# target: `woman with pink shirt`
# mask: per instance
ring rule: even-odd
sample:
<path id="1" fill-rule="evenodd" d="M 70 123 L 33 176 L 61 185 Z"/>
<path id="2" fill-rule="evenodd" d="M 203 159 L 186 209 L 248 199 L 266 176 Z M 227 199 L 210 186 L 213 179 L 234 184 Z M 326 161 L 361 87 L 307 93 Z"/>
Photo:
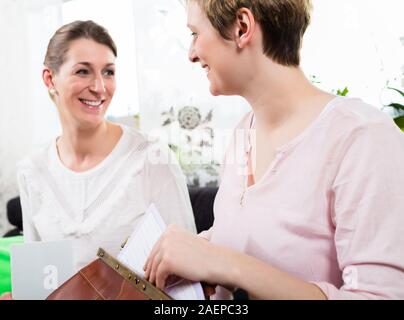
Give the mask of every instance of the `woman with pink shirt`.
<path id="1" fill-rule="evenodd" d="M 404 299 L 404 203 L 402 192 L 404 181 L 404 135 L 387 115 L 358 99 L 336 97 L 314 87 L 299 68 L 302 37 L 310 21 L 310 0 L 231 0 L 189 0 L 188 5 L 188 26 L 191 30 L 193 38 L 189 53 L 189 59 L 206 69 L 212 95 L 240 95 L 248 101 L 252 110 L 239 124 L 236 131 L 243 130 L 248 138 L 240 142 L 236 133 L 226 154 L 220 188 L 215 201 L 215 220 L 212 229 L 197 236 L 175 226 L 170 226 L 154 247 L 145 265 L 146 277 L 160 288 L 164 288 L 169 276 L 173 275 L 218 286 L 215 298 L 231 298 L 231 291 L 238 287 L 246 290 L 251 298 L 266 299 Z M 245 154 L 243 162 L 233 161 L 240 150 Z"/>

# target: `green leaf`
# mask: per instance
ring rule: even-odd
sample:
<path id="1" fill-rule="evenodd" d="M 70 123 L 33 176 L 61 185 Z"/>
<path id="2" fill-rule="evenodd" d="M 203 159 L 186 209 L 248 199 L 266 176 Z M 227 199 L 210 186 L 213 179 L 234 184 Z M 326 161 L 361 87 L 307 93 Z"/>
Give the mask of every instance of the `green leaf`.
<path id="1" fill-rule="evenodd" d="M 346 87 L 342 90 L 338 89 L 337 91 L 337 95 L 342 96 L 347 96 L 347 95 L 349 91 L 347 87 Z"/>
<path id="2" fill-rule="evenodd" d="M 400 127 L 400 129 L 404 131 L 404 116 L 400 116 L 400 117 L 394 119 L 395 123 Z"/>
<path id="3" fill-rule="evenodd" d="M 404 92 L 399 90 L 399 89 L 394 88 L 390 87 L 388 87 L 388 89 L 393 90 L 397 92 L 403 97 L 404 97 Z"/>
<path id="4" fill-rule="evenodd" d="M 404 110 L 404 105 L 396 103 L 392 103 L 387 106 L 390 107 L 391 107 L 397 110 Z"/>

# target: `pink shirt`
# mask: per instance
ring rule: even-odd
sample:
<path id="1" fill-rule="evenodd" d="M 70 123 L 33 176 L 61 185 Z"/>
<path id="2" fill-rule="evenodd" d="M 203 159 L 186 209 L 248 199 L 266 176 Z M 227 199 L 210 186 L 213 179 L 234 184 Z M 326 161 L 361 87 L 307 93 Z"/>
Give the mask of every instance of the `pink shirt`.
<path id="1" fill-rule="evenodd" d="M 277 156 L 262 179 L 252 186 L 247 188 L 245 171 L 246 161 L 234 161 L 234 155 L 241 152 L 245 160 L 248 144 L 236 142 L 237 133 L 249 132 L 253 114 L 248 114 L 238 126 L 226 156 L 221 185 L 215 201 L 215 222 L 210 230 L 201 234 L 212 242 L 244 252 L 292 275 L 318 285 L 329 299 L 354 299 L 381 298 L 404 299 L 404 136 L 389 116 L 357 99 L 339 97 L 332 100 L 312 124 L 300 135 L 277 150 Z M 225 289 L 220 287 L 215 298 L 229 298 Z"/>

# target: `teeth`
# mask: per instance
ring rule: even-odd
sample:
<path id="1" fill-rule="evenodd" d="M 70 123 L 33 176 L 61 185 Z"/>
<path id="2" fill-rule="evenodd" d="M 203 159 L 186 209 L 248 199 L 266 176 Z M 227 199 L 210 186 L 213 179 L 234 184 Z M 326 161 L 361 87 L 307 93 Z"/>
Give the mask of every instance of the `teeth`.
<path id="1" fill-rule="evenodd" d="M 88 100 L 80 99 L 80 101 L 87 105 L 94 107 L 99 107 L 101 105 L 102 101 L 103 100 L 96 101 L 92 101 Z"/>

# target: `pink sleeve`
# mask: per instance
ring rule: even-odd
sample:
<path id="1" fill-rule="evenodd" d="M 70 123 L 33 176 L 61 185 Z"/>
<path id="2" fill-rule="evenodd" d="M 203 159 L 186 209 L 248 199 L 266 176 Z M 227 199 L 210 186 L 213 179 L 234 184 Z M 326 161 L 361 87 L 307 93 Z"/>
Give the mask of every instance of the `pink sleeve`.
<path id="1" fill-rule="evenodd" d="M 404 198 L 403 194 L 404 184 L 404 135 L 392 124 L 384 122 L 368 124 L 358 129 L 347 143 L 348 147 L 345 152 L 333 184 L 334 211 L 332 216 L 335 227 L 335 243 L 339 265 L 343 275 L 343 286 L 339 288 L 327 283 L 320 282 L 315 284 L 320 287 L 329 299 L 404 299 Z"/>

